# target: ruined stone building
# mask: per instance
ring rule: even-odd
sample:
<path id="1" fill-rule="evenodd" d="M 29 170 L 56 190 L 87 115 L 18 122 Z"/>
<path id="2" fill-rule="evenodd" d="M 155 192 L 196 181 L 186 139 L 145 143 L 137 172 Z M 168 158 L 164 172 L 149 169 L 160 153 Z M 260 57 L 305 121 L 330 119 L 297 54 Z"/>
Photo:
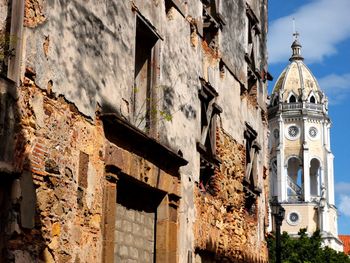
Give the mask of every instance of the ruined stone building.
<path id="1" fill-rule="evenodd" d="M 271 102 L 269 108 L 269 123 L 271 134 L 270 140 L 271 172 L 270 196 L 276 196 L 286 211 L 285 219 L 282 225 L 282 231 L 286 231 L 292 236 L 297 234 L 301 228 L 306 228 L 309 234 L 313 233 L 316 229 L 320 230 L 323 244 L 339 251 L 343 251 L 343 246 L 338 236 L 337 217 L 337 211 L 334 198 L 334 184 L 333 161 L 334 157 L 331 150 L 330 135 L 331 121 L 328 114 L 328 100 L 326 95 L 321 89 L 316 79 L 308 67 L 304 64 L 297 33 L 296 37 L 292 45 L 292 54 L 289 65 L 285 68 L 277 80 L 271 96 Z"/>
<path id="2" fill-rule="evenodd" d="M 267 262 L 266 227 L 268 223 L 268 128 L 266 100 L 268 74 L 266 60 L 267 0 L 190 0 L 110 0 L 83 1 L 35 0 L 0 0 L 1 54 L 0 105 L 0 262 L 178 262 L 182 263 L 221 262 Z"/>

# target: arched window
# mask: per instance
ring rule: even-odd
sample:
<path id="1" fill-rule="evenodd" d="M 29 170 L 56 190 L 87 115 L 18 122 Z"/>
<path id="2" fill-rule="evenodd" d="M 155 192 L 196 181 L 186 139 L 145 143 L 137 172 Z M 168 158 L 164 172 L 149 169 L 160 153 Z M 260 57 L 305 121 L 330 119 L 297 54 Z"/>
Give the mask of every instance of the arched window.
<path id="1" fill-rule="evenodd" d="M 320 161 L 315 158 L 313 158 L 310 162 L 310 173 L 309 171 L 310 179 L 310 192 L 311 196 L 319 196 L 320 194 Z"/>
<path id="2" fill-rule="evenodd" d="M 296 97 L 293 95 L 291 95 L 289 99 L 289 103 L 295 103 L 296 101 Z"/>
<path id="3" fill-rule="evenodd" d="M 310 103 L 316 103 L 315 97 L 313 96 L 311 96 L 310 99 Z"/>
<path id="4" fill-rule="evenodd" d="M 299 201 L 303 200 L 303 188 L 304 180 L 302 172 L 302 164 L 300 159 L 296 157 L 290 157 L 288 161 L 287 166 L 287 170 L 288 176 L 287 180 L 288 186 L 287 192 L 289 201 Z"/>

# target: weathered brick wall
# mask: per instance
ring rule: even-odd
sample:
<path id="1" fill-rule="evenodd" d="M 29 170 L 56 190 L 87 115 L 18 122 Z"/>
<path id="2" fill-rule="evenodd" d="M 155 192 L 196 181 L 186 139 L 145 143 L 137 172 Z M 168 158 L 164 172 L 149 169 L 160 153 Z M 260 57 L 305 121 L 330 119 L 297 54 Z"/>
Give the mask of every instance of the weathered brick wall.
<path id="1" fill-rule="evenodd" d="M 220 168 L 216 170 L 210 186 L 216 191 L 214 195 L 201 192 L 197 187 L 195 191 L 197 215 L 194 229 L 195 237 L 195 246 L 197 250 L 209 251 L 216 253 L 216 260 L 226 260 L 230 262 L 235 262 L 241 260 L 245 262 L 267 262 L 268 257 L 267 252 L 267 246 L 263 238 L 257 238 L 263 226 L 258 229 L 258 221 L 257 214 L 251 215 L 246 211 L 244 206 L 245 196 L 243 189 L 243 180 L 245 172 L 245 147 L 237 142 L 222 129 L 218 129 L 217 136 L 217 152 L 222 161 Z M 267 216 L 265 208 L 262 210 L 266 213 L 259 216 Z M 265 191 L 267 186 L 265 184 Z"/>
<path id="2" fill-rule="evenodd" d="M 155 217 L 155 213 L 146 212 L 124 207 L 123 205 L 116 203 L 116 214 L 118 215 L 116 219 L 115 246 L 115 262 L 137 262 L 152 263 L 154 258 Z"/>
<path id="3" fill-rule="evenodd" d="M 23 135 L 16 137 L 24 141 L 18 144 L 23 150 L 18 163 L 23 172 L 14 186 L 11 212 L 12 216 L 8 218 L 7 245 L 9 262 L 38 262 L 42 259 L 46 262 L 98 262 L 101 258 L 101 233 L 100 223 L 101 219 L 102 189 L 104 166 L 102 161 L 104 137 L 97 120 L 93 123 L 82 116 L 73 105 L 68 103 L 62 98 L 54 98 L 37 88 L 32 78 L 26 78 L 24 85 L 19 90 L 19 99 L 18 103 L 21 128 L 18 133 Z M 82 152 L 88 156 L 87 161 L 82 162 L 80 157 Z"/>

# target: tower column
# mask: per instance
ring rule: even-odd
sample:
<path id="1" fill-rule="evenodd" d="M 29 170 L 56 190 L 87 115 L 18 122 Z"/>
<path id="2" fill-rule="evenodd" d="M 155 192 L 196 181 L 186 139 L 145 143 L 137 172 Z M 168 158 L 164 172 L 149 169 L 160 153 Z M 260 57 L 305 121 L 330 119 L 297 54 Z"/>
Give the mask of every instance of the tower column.
<path id="1" fill-rule="evenodd" d="M 303 154 L 303 169 L 304 187 L 303 186 L 304 194 L 304 200 L 305 202 L 309 202 L 310 200 L 310 172 L 309 174 L 310 169 L 309 158 L 309 154 L 308 149 L 304 149 Z"/>
<path id="2" fill-rule="evenodd" d="M 280 134 L 279 139 L 279 144 L 276 150 L 277 158 L 277 185 L 278 201 L 281 202 L 286 200 L 287 190 L 286 177 L 285 164 L 284 145 L 283 140 L 284 134 L 283 136 L 284 130 L 284 125 L 283 120 L 281 115 L 280 114 L 278 121 Z"/>
<path id="3" fill-rule="evenodd" d="M 288 174 L 287 167 L 286 163 L 283 167 L 282 181 L 283 185 L 282 199 L 283 201 L 287 201 L 288 200 L 287 187 L 287 178 Z"/>
<path id="4" fill-rule="evenodd" d="M 329 232 L 329 228 L 328 211 L 328 207 L 325 200 L 325 202 L 324 205 L 320 207 L 321 221 L 321 225 L 320 223 L 321 228 L 321 232 Z"/>
<path id="5" fill-rule="evenodd" d="M 327 148 L 330 152 L 330 124 L 327 124 Z"/>
<path id="6" fill-rule="evenodd" d="M 329 203 L 330 204 L 334 205 L 334 184 L 333 165 L 334 155 L 330 152 L 328 152 L 327 157 L 327 178 L 326 182 L 327 192 L 327 200 Z"/>
<path id="7" fill-rule="evenodd" d="M 307 118 L 305 117 L 303 117 L 303 170 L 304 188 L 303 186 L 304 194 L 304 200 L 305 202 L 309 202 L 310 200 L 310 167 L 309 152 L 307 142 L 307 135 L 306 122 Z"/>
<path id="8" fill-rule="evenodd" d="M 322 134 L 321 138 L 322 144 L 325 148 L 326 146 L 326 142 L 327 144 L 326 139 L 326 125 L 324 120 L 322 120 Z"/>

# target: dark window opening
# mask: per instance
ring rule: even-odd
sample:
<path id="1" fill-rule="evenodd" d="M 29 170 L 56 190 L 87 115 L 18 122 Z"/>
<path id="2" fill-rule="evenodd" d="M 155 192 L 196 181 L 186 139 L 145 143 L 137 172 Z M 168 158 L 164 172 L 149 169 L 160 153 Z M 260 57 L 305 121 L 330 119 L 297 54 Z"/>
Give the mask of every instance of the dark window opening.
<path id="1" fill-rule="evenodd" d="M 296 101 L 296 97 L 293 95 L 291 95 L 289 99 L 290 104 L 291 103 L 295 103 Z"/>
<path id="2" fill-rule="evenodd" d="M 207 11 L 204 8 L 203 10 L 203 38 L 206 43 L 207 43 L 208 47 L 209 47 L 215 51 L 217 51 L 218 47 L 218 35 L 219 27 L 217 23 L 213 22 L 213 21 L 212 17 L 208 15 Z"/>
<path id="3" fill-rule="evenodd" d="M 214 88 L 207 82 L 201 79 L 202 83 L 202 88 L 199 92 L 199 96 L 201 103 L 201 137 L 199 142 L 197 142 L 197 148 L 200 153 L 200 185 L 201 191 L 213 193 L 210 189 L 211 189 L 211 180 L 214 174 L 215 168 L 219 165 L 220 161 L 216 154 L 216 119 L 217 115 L 221 113 L 222 109 L 216 104 L 216 98 L 218 95 Z"/>
<path id="4" fill-rule="evenodd" d="M 202 0 L 204 6 L 206 10 L 212 17 L 216 17 L 217 13 L 217 11 L 216 0 Z"/>
<path id="5" fill-rule="evenodd" d="M 247 10 L 246 12 L 248 20 L 247 36 L 248 42 L 248 44 L 246 58 L 247 56 L 252 69 L 255 70 L 255 58 L 257 43 L 257 37 L 260 33 L 259 25 L 258 27 L 259 22 L 257 18 L 251 8 L 247 5 Z"/>
<path id="6" fill-rule="evenodd" d="M 147 212 L 148 213 L 155 213 L 165 194 L 162 192 L 154 188 L 152 188 L 136 180 L 132 179 L 129 180 L 125 177 L 121 177 L 117 185 L 117 203 L 134 210 Z M 131 194 L 136 193 L 138 194 Z"/>
<path id="7" fill-rule="evenodd" d="M 257 137 L 257 133 L 250 125 L 246 123 L 246 129 L 244 133 L 244 136 L 246 144 L 245 151 L 246 149 L 246 172 L 243 184 L 244 184 L 245 197 L 246 197 L 245 201 L 245 205 L 246 211 L 251 214 L 255 214 L 256 206 L 256 200 L 258 196 L 262 192 L 258 185 L 259 172 L 258 161 L 258 156 L 261 149 L 260 145 L 256 141 Z"/>
<path id="8" fill-rule="evenodd" d="M 215 0 L 202 0 L 203 6 L 203 38 L 204 40 L 211 49 L 217 52 L 218 50 L 218 37 L 219 29 L 223 29 L 221 28 L 226 24 L 225 20 L 222 15 L 218 12 L 218 8 Z"/>
<path id="9" fill-rule="evenodd" d="M 6 255 L 6 245 L 8 245 L 5 238 L 8 233 L 8 227 L 6 223 L 13 219 L 13 225 L 18 221 L 17 217 L 10 218 L 12 214 L 13 216 L 13 212 L 20 208 L 13 204 L 11 199 L 13 180 L 10 175 L 0 172 L 0 177 L 1 175 L 2 181 L 0 187 L 0 259 L 5 259 Z M 4 261 L 0 260 L 0 262 L 6 262 Z M 9 212 L 13 209 L 12 213 Z"/>
<path id="10" fill-rule="evenodd" d="M 247 82 L 248 94 L 252 101 L 256 103 L 258 96 L 258 88 L 260 88 L 259 83 L 262 78 L 258 71 L 256 67 L 256 56 L 258 43 L 257 36 L 260 32 L 258 29 L 258 21 L 256 17 L 248 5 L 247 7 L 247 16 L 248 20 L 247 37 L 248 42 L 247 43 L 247 54 L 246 52 L 245 57 L 247 64 Z"/>
<path id="11" fill-rule="evenodd" d="M 249 190 L 250 189 L 245 188 L 245 209 L 248 213 L 252 215 L 256 214 L 256 209 L 257 195 Z"/>
<path id="12" fill-rule="evenodd" d="M 251 20 L 249 18 L 248 20 L 248 49 L 247 51 L 249 59 L 251 63 L 252 68 L 254 69 L 255 67 L 255 48 L 254 37 L 255 37 L 253 32 L 252 31 L 253 24 Z"/>
<path id="13" fill-rule="evenodd" d="M 165 0 L 165 7 L 166 15 L 168 16 L 173 8 L 174 7 L 172 1 L 170 0 Z"/>
<path id="14" fill-rule="evenodd" d="M 152 105 L 155 103 L 152 99 L 152 85 L 154 81 L 155 64 L 154 61 L 154 48 L 157 41 L 158 37 L 153 31 L 150 26 L 145 23 L 141 17 L 137 16 L 136 25 L 136 34 L 135 57 L 135 65 L 134 88 L 133 92 L 134 98 L 133 108 L 134 118 L 134 125 L 142 130 L 149 131 L 151 124 L 151 111 L 157 105 Z"/>
<path id="15" fill-rule="evenodd" d="M 195 253 L 200 259 L 199 262 L 206 263 L 211 263 L 218 262 L 216 257 L 214 256 L 216 255 L 215 252 L 207 250 L 203 250 L 197 249 L 196 248 Z M 196 261 L 197 263 L 197 260 Z"/>
<path id="16" fill-rule="evenodd" d="M 315 97 L 313 96 L 311 96 L 310 99 L 310 103 L 316 103 Z"/>
<path id="17" fill-rule="evenodd" d="M 278 102 L 278 98 L 279 100 L 278 96 L 274 98 L 273 101 L 272 106 L 277 106 Z"/>
<path id="18" fill-rule="evenodd" d="M 212 164 L 206 161 L 205 159 L 201 158 L 200 162 L 200 190 L 204 192 L 209 192 L 209 193 L 214 195 L 216 193 L 215 192 L 212 186 L 213 186 L 211 181 L 212 177 L 214 174 L 215 170 L 215 166 Z"/>
<path id="19" fill-rule="evenodd" d="M 249 66 L 248 67 L 248 94 L 251 99 L 255 102 L 257 101 L 257 95 L 258 89 L 257 91 L 258 84 L 258 80 L 254 73 L 251 70 Z"/>

